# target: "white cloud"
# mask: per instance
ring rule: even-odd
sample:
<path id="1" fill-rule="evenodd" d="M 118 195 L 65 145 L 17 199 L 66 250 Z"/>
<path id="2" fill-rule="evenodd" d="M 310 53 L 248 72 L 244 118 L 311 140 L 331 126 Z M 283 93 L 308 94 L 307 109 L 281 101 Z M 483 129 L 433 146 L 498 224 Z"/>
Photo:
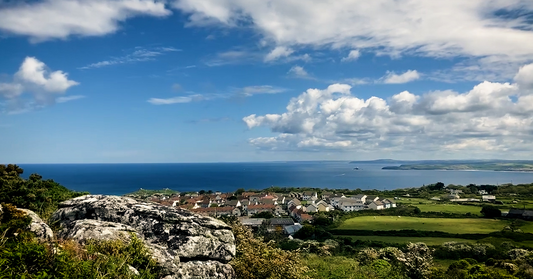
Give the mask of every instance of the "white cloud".
<path id="1" fill-rule="evenodd" d="M 258 86 L 249 86 L 241 88 L 232 88 L 226 93 L 198 94 L 193 94 L 186 96 L 180 96 L 168 98 L 152 98 L 147 101 L 148 102 L 155 105 L 166 105 L 182 103 L 188 103 L 193 102 L 206 101 L 218 99 L 227 99 L 235 97 L 250 97 L 255 95 L 264 94 L 276 94 L 281 93 L 286 91 L 286 89 L 278 87 L 267 85 L 260 85 Z"/>
<path id="2" fill-rule="evenodd" d="M 308 72 L 301 66 L 296 65 L 292 67 L 291 67 L 287 73 L 288 75 L 299 78 L 310 78 L 310 76 Z"/>
<path id="3" fill-rule="evenodd" d="M 44 63 L 33 57 L 26 57 L 19 69 L 14 75 L 12 82 L 0 83 L 0 95 L 9 101 L 10 107 L 9 111 L 28 111 L 35 107 L 40 107 L 61 101 L 70 100 L 73 98 L 80 98 L 75 96 L 59 97 L 63 94 L 71 87 L 79 84 L 78 82 L 68 79 L 68 74 L 61 71 L 50 71 Z M 20 98 L 26 93 L 31 94 L 33 98 L 30 100 Z"/>
<path id="4" fill-rule="evenodd" d="M 353 96 L 350 91 L 351 86 L 344 84 L 334 84 L 324 89 L 309 89 L 298 96 L 291 99 L 284 113 L 260 115 L 252 114 L 242 119 L 250 129 L 261 126 L 269 127 L 275 136 L 250 139 L 250 144 L 259 148 L 268 150 L 309 151 L 338 150 L 390 154 L 401 153 L 405 150 L 415 150 L 434 155 L 450 152 L 461 152 L 463 157 L 481 155 L 504 156 L 513 156 L 513 152 L 529 156 L 533 155 L 533 110 L 533 92 L 522 85 L 533 83 L 533 75 L 529 75 L 531 64 L 521 68 L 517 78 L 517 83 L 482 82 L 467 92 L 461 93 L 450 90 L 442 91 L 433 91 L 419 96 L 404 90 L 387 100 L 377 97 L 362 99 Z"/>
<path id="5" fill-rule="evenodd" d="M 154 0 L 117 0 L 113 1 L 99 0 L 45 0 L 37 3 L 21 2 L 10 5 L 5 5 L 0 11 L 0 29 L 13 34 L 28 36 L 34 41 L 40 41 L 52 39 L 64 39 L 74 35 L 85 36 L 99 36 L 116 32 L 119 28 L 119 23 L 132 17 L 144 15 L 162 17 L 170 15 L 171 11 L 165 8 L 165 2 Z"/>
<path id="6" fill-rule="evenodd" d="M 514 80 L 519 84 L 520 88 L 525 90 L 528 89 L 532 89 L 533 91 L 533 64 L 529 64 L 520 68 L 517 74 L 515 75 Z"/>
<path id="7" fill-rule="evenodd" d="M 212 67 L 233 64 L 237 64 L 255 61 L 259 61 L 262 57 L 261 53 L 254 52 L 248 49 L 235 49 L 233 50 L 225 51 L 217 53 L 214 57 L 211 57 L 204 62 L 207 66 Z"/>
<path id="8" fill-rule="evenodd" d="M 244 96 L 251 96 L 259 94 L 275 94 L 284 92 L 287 89 L 272 86 L 268 85 L 263 85 L 259 86 L 251 86 L 245 87 L 240 90 Z"/>
<path id="9" fill-rule="evenodd" d="M 412 81 L 417 80 L 420 78 L 420 74 L 415 70 L 409 70 L 401 74 L 396 74 L 393 72 L 388 72 L 385 76 L 380 79 L 383 83 L 388 84 L 400 84 L 407 83 Z"/>
<path id="10" fill-rule="evenodd" d="M 63 103 L 67 102 L 82 99 L 86 97 L 82 95 L 72 95 L 74 96 L 69 96 L 61 97 L 57 98 L 56 101 L 58 103 Z"/>
<path id="11" fill-rule="evenodd" d="M 162 47 L 150 48 L 136 47 L 134 51 L 126 55 L 112 58 L 111 59 L 93 63 L 79 68 L 83 70 L 88 69 L 98 68 L 115 65 L 135 63 L 139 62 L 152 61 L 156 60 L 156 57 L 164 55 L 170 52 L 176 52 L 182 50 L 171 47 Z"/>
<path id="12" fill-rule="evenodd" d="M 179 97 L 165 98 L 167 99 L 161 98 L 151 98 L 146 102 L 148 102 L 155 105 L 167 105 L 181 103 L 188 103 L 193 101 L 194 99 L 193 97 L 189 96 L 177 96 Z"/>
<path id="13" fill-rule="evenodd" d="M 529 0 L 510 0 L 432 1 L 420 0 L 404 1 L 384 0 L 368 1 L 346 0 L 313 0 L 309 1 L 287 0 L 274 0 L 270 1 L 256 0 L 175 0 L 174 6 L 189 15 L 189 26 L 224 25 L 230 27 L 246 26 L 250 25 L 262 35 L 261 41 L 277 46 L 294 47 L 301 46 L 355 49 L 396 57 L 410 55 L 439 58 L 457 57 L 474 59 L 470 64 L 483 66 L 476 79 L 484 78 L 483 74 L 490 68 L 490 74 L 498 74 L 499 64 L 506 63 L 515 68 L 520 65 L 533 61 L 533 31 L 527 16 L 533 9 L 533 2 Z M 502 72 L 499 77 L 509 78 L 508 72 Z M 506 17 L 505 12 L 514 15 Z"/>
<path id="14" fill-rule="evenodd" d="M 287 57 L 291 55 L 294 51 L 290 48 L 289 48 L 282 46 L 277 46 L 270 52 L 265 56 L 264 61 L 266 62 L 270 62 L 278 59 L 283 57 Z"/>
<path id="15" fill-rule="evenodd" d="M 359 50 L 351 50 L 348 55 L 348 56 L 341 59 L 341 61 L 345 62 L 348 61 L 353 61 L 357 60 L 360 56 L 361 54 Z"/>

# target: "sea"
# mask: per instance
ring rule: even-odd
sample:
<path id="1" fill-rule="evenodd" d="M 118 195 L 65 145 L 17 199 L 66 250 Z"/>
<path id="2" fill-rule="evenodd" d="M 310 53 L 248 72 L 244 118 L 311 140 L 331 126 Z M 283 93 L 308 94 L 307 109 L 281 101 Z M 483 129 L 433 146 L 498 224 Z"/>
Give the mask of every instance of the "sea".
<path id="1" fill-rule="evenodd" d="M 239 188 L 260 190 L 271 186 L 288 187 L 310 187 L 336 189 L 358 189 L 366 190 L 375 189 L 379 190 L 417 187 L 438 182 L 446 184 L 467 185 L 471 183 L 480 185 L 487 184 L 498 185 L 508 183 L 518 184 L 523 183 L 533 183 L 533 172 L 468 171 L 422 170 L 382 170 L 381 168 L 392 164 L 374 163 L 353 164 L 347 161 L 315 161 L 311 162 L 268 162 L 246 163 L 184 163 L 140 164 L 20 164 L 24 171 L 23 177 L 27 178 L 31 173 L 38 173 L 45 179 L 51 179 L 70 189 L 78 191 L 87 191 L 93 194 L 122 195 L 142 189 L 170 189 L 182 192 L 205 190 L 232 192 Z"/>

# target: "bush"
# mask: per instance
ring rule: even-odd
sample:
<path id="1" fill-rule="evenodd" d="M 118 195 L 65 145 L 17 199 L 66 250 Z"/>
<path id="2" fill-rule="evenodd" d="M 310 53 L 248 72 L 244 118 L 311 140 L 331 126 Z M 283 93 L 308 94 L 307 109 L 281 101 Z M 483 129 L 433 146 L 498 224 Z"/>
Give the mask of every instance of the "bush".
<path id="1" fill-rule="evenodd" d="M 254 238 L 253 234 L 250 230 L 236 222 L 231 224 L 237 247 L 236 257 L 230 263 L 234 269 L 238 278 L 254 279 L 279 278 L 297 279 L 298 278 L 308 278 L 305 274 L 308 270 L 301 258 L 298 251 L 287 251 L 274 247 L 274 242 L 264 243 L 261 238 Z"/>
<path id="2" fill-rule="evenodd" d="M 33 240 L 17 241 L 7 238 L 0 239 L 0 254 L 1 278 L 111 278 L 143 278 L 150 279 L 160 278 L 160 269 L 148 253 L 142 242 L 134 236 L 128 245 L 121 241 L 92 241 L 84 246 L 72 241 L 61 241 L 46 244 L 37 242 Z M 135 277 L 129 266 L 136 269 L 140 275 Z"/>
<path id="3" fill-rule="evenodd" d="M 501 210 L 496 207 L 492 205 L 484 205 L 482 208 L 481 212 L 485 218 L 492 218 L 501 217 Z"/>

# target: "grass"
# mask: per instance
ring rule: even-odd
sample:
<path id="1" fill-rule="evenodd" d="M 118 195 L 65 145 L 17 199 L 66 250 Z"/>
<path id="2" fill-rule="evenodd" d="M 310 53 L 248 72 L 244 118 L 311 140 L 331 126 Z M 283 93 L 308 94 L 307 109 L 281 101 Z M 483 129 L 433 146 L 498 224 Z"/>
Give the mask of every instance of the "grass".
<path id="1" fill-rule="evenodd" d="M 464 214 L 469 213 L 475 216 L 481 216 L 480 210 L 481 212 L 482 205 L 478 206 L 467 205 L 463 205 L 455 203 L 451 203 L 435 202 L 435 201 L 416 198 L 411 198 L 398 201 L 399 204 L 410 205 L 418 207 L 422 212 L 441 212 L 459 214 Z"/>
<path id="2" fill-rule="evenodd" d="M 502 230 L 510 221 L 475 218 L 430 218 L 408 217 L 386 216 L 362 216 L 349 219 L 343 222 L 337 229 L 374 230 L 405 230 L 438 231 L 457 234 L 472 233 L 489 233 Z M 525 232 L 532 232 L 533 225 L 527 225 L 521 229 Z"/>
<path id="3" fill-rule="evenodd" d="M 470 213 L 475 216 L 481 216 L 480 212 L 482 207 L 454 204 L 433 203 L 433 204 L 428 203 L 426 204 L 421 204 L 415 205 L 423 212 L 442 212 L 459 214 L 463 214 Z"/>
<path id="4" fill-rule="evenodd" d="M 408 237 L 386 236 L 342 236 L 345 237 L 349 237 L 354 240 L 373 241 L 379 241 L 387 243 L 396 243 L 403 244 L 411 242 L 415 243 L 416 242 L 422 242 L 429 246 L 441 245 L 446 242 L 452 242 L 471 243 L 475 243 L 475 240 L 471 240 L 455 238 L 449 238 L 427 237 Z"/>

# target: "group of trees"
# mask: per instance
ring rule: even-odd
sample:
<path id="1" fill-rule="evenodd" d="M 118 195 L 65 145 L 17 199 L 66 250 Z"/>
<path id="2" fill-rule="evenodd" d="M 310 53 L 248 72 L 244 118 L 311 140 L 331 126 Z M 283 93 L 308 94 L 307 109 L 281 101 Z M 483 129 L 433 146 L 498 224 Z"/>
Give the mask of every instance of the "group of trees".
<path id="1" fill-rule="evenodd" d="M 41 175 L 35 174 L 31 174 L 28 179 L 22 179 L 23 170 L 16 165 L 10 165 L 5 166 L 0 164 L 0 203 L 9 203 L 21 208 L 29 209 L 35 212 L 43 218 L 46 219 L 57 209 L 60 202 L 82 195 L 86 193 L 72 191 L 51 180 L 43 180 Z"/>

